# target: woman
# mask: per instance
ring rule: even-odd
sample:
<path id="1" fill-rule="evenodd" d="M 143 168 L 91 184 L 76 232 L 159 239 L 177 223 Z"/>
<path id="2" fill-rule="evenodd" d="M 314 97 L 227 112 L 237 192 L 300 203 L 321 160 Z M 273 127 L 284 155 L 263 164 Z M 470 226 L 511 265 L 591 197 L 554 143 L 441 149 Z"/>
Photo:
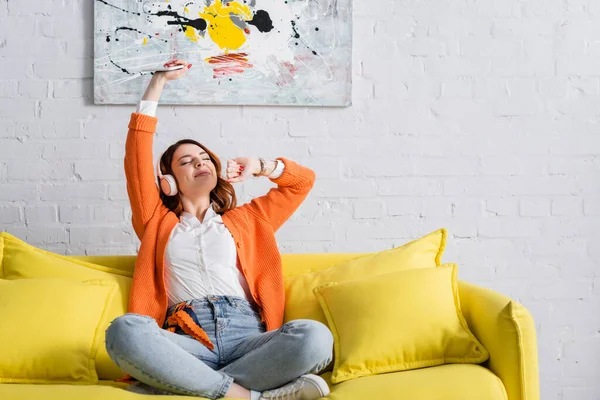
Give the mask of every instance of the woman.
<path id="1" fill-rule="evenodd" d="M 316 375 L 331 362 L 333 339 L 326 325 L 310 320 L 295 320 L 282 325 L 284 310 L 284 291 L 280 256 L 273 234 L 292 214 L 306 197 L 314 182 L 314 172 L 282 157 L 273 161 L 245 157 L 227 162 L 226 179 L 220 177 L 221 163 L 213 153 L 195 140 L 182 140 L 169 147 L 160 158 L 157 167 L 160 188 L 156 188 L 152 158 L 152 142 L 157 120 L 153 115 L 163 88 L 166 82 L 183 77 L 191 66 L 182 60 L 175 60 L 164 65 L 184 65 L 184 69 L 154 74 L 136 112 L 132 114 L 126 143 L 125 168 L 134 229 L 141 242 L 135 268 L 129 303 L 129 313 L 114 320 L 106 331 L 106 347 L 111 359 L 137 382 L 127 388 L 137 393 L 178 394 L 211 398 L 280 399 L 318 399 L 330 392 L 324 380 Z M 268 176 L 278 187 L 238 208 L 232 183 L 241 182 L 252 176 Z"/>

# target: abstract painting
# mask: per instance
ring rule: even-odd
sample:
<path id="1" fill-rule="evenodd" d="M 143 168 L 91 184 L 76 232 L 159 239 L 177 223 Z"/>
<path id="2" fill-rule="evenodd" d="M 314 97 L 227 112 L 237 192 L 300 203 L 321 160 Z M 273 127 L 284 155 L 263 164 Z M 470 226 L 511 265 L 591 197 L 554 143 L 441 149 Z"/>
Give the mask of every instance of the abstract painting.
<path id="1" fill-rule="evenodd" d="M 146 68 L 163 64 L 172 59 L 184 59 L 193 65 L 185 77 L 169 83 L 161 98 L 161 103 L 180 104 L 345 106 L 351 105 L 352 68 L 352 15 L 351 0 L 133 0 L 95 0 L 94 55 L 94 98 L 96 104 L 135 104 L 140 100 L 152 72 L 143 72 Z"/>

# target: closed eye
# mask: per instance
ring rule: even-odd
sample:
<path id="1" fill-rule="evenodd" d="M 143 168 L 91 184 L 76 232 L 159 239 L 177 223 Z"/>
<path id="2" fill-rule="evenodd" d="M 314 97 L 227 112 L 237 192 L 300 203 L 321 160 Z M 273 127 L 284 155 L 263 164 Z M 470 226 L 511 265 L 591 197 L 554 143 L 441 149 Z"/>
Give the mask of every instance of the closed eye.
<path id="1" fill-rule="evenodd" d="M 180 165 L 184 166 L 182 165 L 186 165 L 192 162 L 190 161 L 186 162 L 185 162 Z M 210 158 L 204 158 L 206 159 L 202 159 L 205 161 L 211 161 Z"/>

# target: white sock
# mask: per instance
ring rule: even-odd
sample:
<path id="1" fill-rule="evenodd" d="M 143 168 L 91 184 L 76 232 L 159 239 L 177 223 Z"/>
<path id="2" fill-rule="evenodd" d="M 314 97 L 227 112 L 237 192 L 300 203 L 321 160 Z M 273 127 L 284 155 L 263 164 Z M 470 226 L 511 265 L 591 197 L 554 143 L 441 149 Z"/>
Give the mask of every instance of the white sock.
<path id="1" fill-rule="evenodd" d="M 251 395 L 250 399 L 253 400 L 260 400 L 261 394 L 261 392 L 259 392 L 251 390 L 251 392 L 250 390 Z"/>

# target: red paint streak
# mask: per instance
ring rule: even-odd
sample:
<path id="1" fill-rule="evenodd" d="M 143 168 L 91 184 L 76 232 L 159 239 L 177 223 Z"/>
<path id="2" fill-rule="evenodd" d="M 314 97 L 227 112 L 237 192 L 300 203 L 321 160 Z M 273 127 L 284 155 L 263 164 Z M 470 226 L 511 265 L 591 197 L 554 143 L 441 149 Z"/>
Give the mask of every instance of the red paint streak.
<path id="1" fill-rule="evenodd" d="M 208 59 L 209 63 L 222 63 L 236 61 L 238 60 L 244 62 L 248 61 L 246 57 L 247 57 L 247 53 L 231 53 L 231 54 L 216 56 L 212 57 Z"/>
<path id="2" fill-rule="evenodd" d="M 209 64 L 215 64 L 213 69 L 214 73 L 213 78 L 220 76 L 232 75 L 234 74 L 243 73 L 246 68 L 252 68 L 253 66 L 248 60 L 246 53 L 234 53 L 230 54 L 211 57 L 207 60 Z"/>
<path id="3" fill-rule="evenodd" d="M 244 32 L 247 34 L 250 34 L 250 30 L 248 28 L 244 28 Z"/>
<path id="4" fill-rule="evenodd" d="M 290 63 L 290 62 L 285 61 L 281 63 L 283 64 L 282 65 L 286 67 L 292 76 L 293 76 L 295 72 L 299 69 L 298 67 Z"/>
<path id="5" fill-rule="evenodd" d="M 155 33 L 156 37 L 157 36 L 161 35 L 159 33 Z"/>
<path id="6" fill-rule="evenodd" d="M 286 61 L 285 61 L 280 64 L 281 65 L 280 69 L 281 73 L 278 77 L 276 83 L 277 85 L 282 87 L 287 86 L 293 83 L 294 81 L 295 72 L 299 70 L 299 68 L 291 63 Z"/>

